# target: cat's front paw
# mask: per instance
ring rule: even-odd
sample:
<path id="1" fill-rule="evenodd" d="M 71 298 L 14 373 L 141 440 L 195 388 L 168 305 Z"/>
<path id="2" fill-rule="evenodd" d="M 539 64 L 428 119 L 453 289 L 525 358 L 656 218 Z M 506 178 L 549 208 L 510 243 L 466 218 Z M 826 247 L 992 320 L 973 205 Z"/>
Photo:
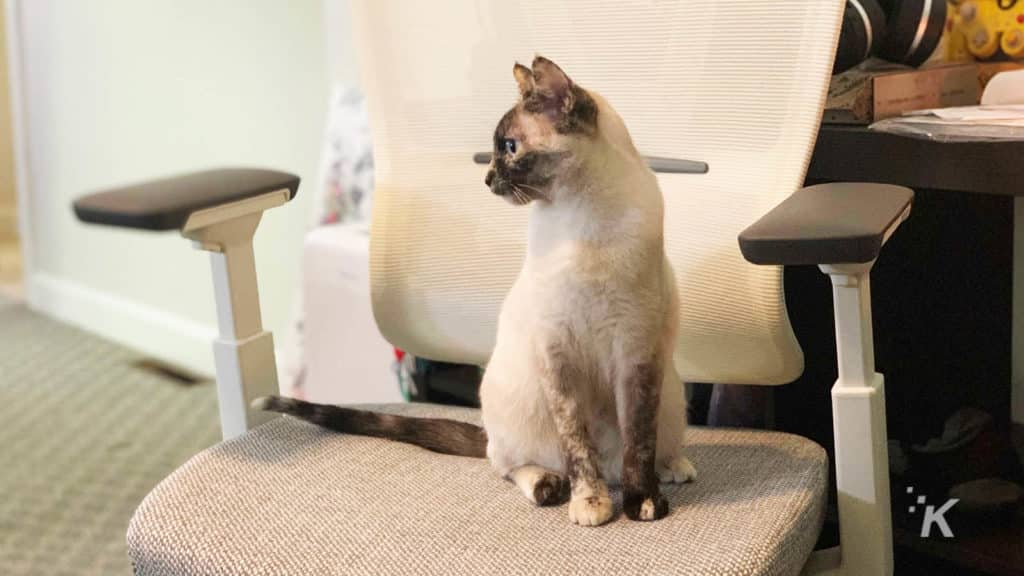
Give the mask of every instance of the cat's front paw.
<path id="1" fill-rule="evenodd" d="M 658 474 L 660 482 L 665 483 L 674 483 L 678 484 L 695 481 L 698 472 L 689 460 L 682 456 L 678 456 L 666 465 L 658 467 Z"/>
<path id="2" fill-rule="evenodd" d="M 574 496 L 570 499 L 569 508 L 569 517 L 572 522 L 581 526 L 597 526 L 606 523 L 612 518 L 613 506 L 611 498 L 607 495 L 591 495 L 589 496 Z"/>
<path id="3" fill-rule="evenodd" d="M 623 498 L 623 507 L 625 515 L 632 520 L 641 521 L 648 521 L 659 520 L 667 515 L 669 508 L 667 499 L 659 493 L 656 489 L 653 493 L 624 491 Z"/>

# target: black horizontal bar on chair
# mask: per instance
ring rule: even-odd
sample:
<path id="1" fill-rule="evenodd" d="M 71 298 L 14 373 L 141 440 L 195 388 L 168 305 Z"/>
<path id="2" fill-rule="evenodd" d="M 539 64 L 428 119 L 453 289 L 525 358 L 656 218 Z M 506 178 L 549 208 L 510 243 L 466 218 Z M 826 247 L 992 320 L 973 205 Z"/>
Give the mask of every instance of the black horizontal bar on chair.
<path id="1" fill-rule="evenodd" d="M 644 156 L 644 157 L 652 171 L 659 173 L 694 174 L 704 174 L 709 171 L 709 167 L 707 163 L 699 161 L 662 157 Z M 490 163 L 492 154 L 489 152 L 478 152 L 473 155 L 473 161 L 477 164 L 485 165 Z"/>

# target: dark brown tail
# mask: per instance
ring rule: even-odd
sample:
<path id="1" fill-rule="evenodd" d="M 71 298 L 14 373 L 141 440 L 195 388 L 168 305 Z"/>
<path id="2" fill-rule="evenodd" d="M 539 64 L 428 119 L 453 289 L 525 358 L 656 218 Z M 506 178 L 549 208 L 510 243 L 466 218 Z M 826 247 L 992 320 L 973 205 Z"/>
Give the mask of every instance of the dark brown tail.
<path id="1" fill-rule="evenodd" d="M 487 436 L 482 427 L 467 423 L 448 419 L 411 417 L 309 402 L 278 396 L 264 396 L 252 402 L 253 408 L 287 414 L 313 423 L 325 428 L 344 433 L 388 439 L 415 445 L 443 454 L 480 458 L 486 457 Z"/>

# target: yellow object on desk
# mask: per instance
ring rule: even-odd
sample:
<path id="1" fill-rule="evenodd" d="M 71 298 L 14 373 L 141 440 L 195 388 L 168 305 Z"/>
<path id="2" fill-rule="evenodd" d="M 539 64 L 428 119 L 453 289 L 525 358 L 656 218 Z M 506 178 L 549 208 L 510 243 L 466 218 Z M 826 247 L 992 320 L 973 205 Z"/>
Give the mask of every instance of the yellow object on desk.
<path id="1" fill-rule="evenodd" d="M 963 58 L 965 52 L 975 59 L 986 60 L 1002 56 L 1016 59 L 1024 57 L 1024 0 L 949 0 L 947 29 L 950 33 L 950 39 L 947 44 L 946 55 L 948 60 L 958 60 Z"/>

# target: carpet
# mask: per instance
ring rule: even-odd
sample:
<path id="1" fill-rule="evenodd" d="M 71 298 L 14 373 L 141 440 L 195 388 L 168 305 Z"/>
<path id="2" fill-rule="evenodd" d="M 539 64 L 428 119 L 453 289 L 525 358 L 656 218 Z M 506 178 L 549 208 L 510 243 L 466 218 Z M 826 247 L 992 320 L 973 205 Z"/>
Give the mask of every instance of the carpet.
<path id="1" fill-rule="evenodd" d="M 125 545 L 126 526 L 136 506 L 157 483 L 194 454 L 220 439 L 215 389 L 211 381 L 189 386 L 139 365 L 144 357 L 129 349 L 35 313 L 19 303 L 0 296 L 0 574 L 5 576 L 40 575 L 106 576 L 132 573 Z"/>

